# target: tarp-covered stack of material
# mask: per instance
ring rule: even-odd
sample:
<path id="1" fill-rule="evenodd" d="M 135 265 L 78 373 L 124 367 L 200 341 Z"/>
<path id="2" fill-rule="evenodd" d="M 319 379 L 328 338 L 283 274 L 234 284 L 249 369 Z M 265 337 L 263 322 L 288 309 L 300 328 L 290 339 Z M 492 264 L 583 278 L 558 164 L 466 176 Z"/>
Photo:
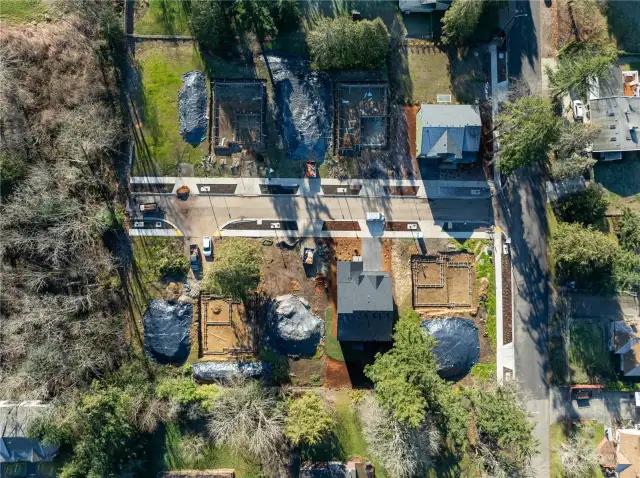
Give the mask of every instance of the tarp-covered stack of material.
<path id="1" fill-rule="evenodd" d="M 206 117 L 207 105 L 207 92 L 205 76 L 201 71 L 192 71 L 182 75 L 182 84 L 178 95 L 179 105 L 179 127 L 180 133 L 184 141 L 194 146 L 198 146 L 202 141 L 206 139 L 207 134 L 208 118 Z"/>
<path id="2" fill-rule="evenodd" d="M 310 312 L 308 302 L 291 294 L 277 297 L 270 307 L 267 314 L 267 340 L 276 350 L 285 355 L 305 357 L 312 357 L 315 353 L 318 345 L 324 334 L 324 321 Z"/>
<path id="3" fill-rule="evenodd" d="M 308 61 L 300 58 L 269 55 L 267 59 L 273 78 L 276 102 L 278 110 L 278 122 L 281 127 L 290 159 L 299 160 L 323 161 L 331 143 L 332 133 L 331 123 L 332 113 L 332 95 L 330 78 L 327 73 L 310 70 Z"/>
<path id="4" fill-rule="evenodd" d="M 271 369 L 269 364 L 261 362 L 199 362 L 192 365 L 193 376 L 197 381 L 204 382 L 226 381 L 234 379 L 247 378 L 261 378 L 268 379 L 271 375 Z"/>
<path id="5" fill-rule="evenodd" d="M 472 320 L 461 318 L 447 318 L 443 319 L 424 320 L 420 326 L 438 341 L 434 349 L 439 368 L 439 373 L 442 378 L 455 379 L 465 376 L 479 360 L 480 350 L 478 331 Z"/>
<path id="6" fill-rule="evenodd" d="M 155 299 L 150 301 L 143 316 L 144 334 L 144 349 L 147 354 L 161 364 L 181 364 L 187 359 L 190 349 L 190 329 L 192 324 L 193 304 Z"/>

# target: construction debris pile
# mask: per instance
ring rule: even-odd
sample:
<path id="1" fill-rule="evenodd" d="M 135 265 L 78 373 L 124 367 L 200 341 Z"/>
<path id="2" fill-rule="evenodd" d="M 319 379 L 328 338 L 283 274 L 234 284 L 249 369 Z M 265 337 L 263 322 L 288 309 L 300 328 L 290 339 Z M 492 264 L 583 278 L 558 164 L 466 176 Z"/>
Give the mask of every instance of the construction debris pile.
<path id="1" fill-rule="evenodd" d="M 206 139 L 208 122 L 207 114 L 207 88 L 204 74 L 199 71 L 192 71 L 182 75 L 182 84 L 178 95 L 179 109 L 179 130 L 183 140 L 193 146 L 197 146 Z"/>
<path id="2" fill-rule="evenodd" d="M 439 367 L 439 373 L 442 378 L 451 379 L 461 378 L 470 372 L 471 368 L 478 362 L 480 354 L 480 347 L 478 331 L 474 324 L 473 320 L 461 318 L 427 319 L 419 326 L 426 332 L 436 339 L 437 343 L 434 350 Z"/>
<path id="3" fill-rule="evenodd" d="M 303 160 L 323 161 L 331 143 L 332 133 L 331 121 L 332 117 L 332 94 L 330 78 L 327 73 L 311 70 L 308 61 L 301 58 L 267 55 L 267 62 L 273 77 L 276 102 L 278 109 L 277 119 L 282 131 L 290 159 Z"/>
<path id="4" fill-rule="evenodd" d="M 261 378 L 268 379 L 271 375 L 270 365 L 262 362 L 197 362 L 192 365 L 194 379 L 200 382 L 215 382 L 246 378 Z"/>
<path id="5" fill-rule="evenodd" d="M 144 347 L 146 354 L 161 364 L 182 364 L 187 359 L 190 349 L 190 328 L 192 323 L 193 307 L 192 303 L 185 303 L 155 299 L 149 301 L 147 308 L 143 316 L 144 336 Z"/>
<path id="6" fill-rule="evenodd" d="M 267 331 L 266 339 L 269 344 L 284 355 L 304 357 L 312 357 L 315 353 L 318 345 L 324 334 L 324 321 L 310 312 L 308 302 L 302 298 L 290 294 L 276 297 L 275 301 L 270 306 L 266 317 Z"/>

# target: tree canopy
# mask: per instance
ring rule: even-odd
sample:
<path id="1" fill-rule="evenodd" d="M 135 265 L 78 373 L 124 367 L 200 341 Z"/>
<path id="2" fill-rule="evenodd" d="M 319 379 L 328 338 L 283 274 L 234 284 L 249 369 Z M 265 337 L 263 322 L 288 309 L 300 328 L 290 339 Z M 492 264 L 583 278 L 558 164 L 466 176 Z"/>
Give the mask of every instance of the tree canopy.
<path id="1" fill-rule="evenodd" d="M 498 118 L 500 134 L 498 139 L 500 160 L 498 164 L 499 169 L 505 174 L 511 174 L 517 169 L 537 163 L 543 163 L 547 161 L 552 146 L 560 136 L 561 130 L 561 119 L 556 116 L 550 101 L 538 96 L 525 97 L 506 103 Z"/>
<path id="2" fill-rule="evenodd" d="M 558 66 L 556 70 L 547 69 L 552 95 L 558 98 L 569 93 L 575 89 L 579 97 L 585 101 L 587 100 L 591 81 L 595 79 L 600 79 L 605 77 L 611 65 L 615 63 L 618 55 L 616 45 L 606 39 L 605 41 L 582 42 L 573 42 L 566 45 L 561 49 L 558 55 Z"/>
<path id="3" fill-rule="evenodd" d="M 563 221 L 568 222 L 576 222 L 585 225 L 592 225 L 599 224 L 604 218 L 609 202 L 602 187 L 597 184 L 591 184 L 584 189 L 568 194 L 554 203 L 554 210 Z"/>
<path id="4" fill-rule="evenodd" d="M 640 213 L 635 212 L 628 208 L 625 208 L 619 222 L 619 231 L 618 235 L 621 246 L 626 249 L 631 251 L 635 251 L 640 248 Z"/>
<path id="5" fill-rule="evenodd" d="M 305 393 L 299 397 L 289 401 L 285 421 L 285 435 L 291 441 L 293 445 L 300 445 L 300 444 L 313 446 L 323 441 L 331 430 L 333 420 L 330 416 L 326 405 L 322 397 L 315 393 Z"/>
<path id="6" fill-rule="evenodd" d="M 478 24 L 485 2 L 484 0 L 454 0 L 452 4 L 446 11 L 443 18 L 441 19 L 442 25 L 442 35 L 441 40 L 443 44 L 456 45 L 460 45 L 464 43 L 466 39 L 472 35 Z"/>
<path id="7" fill-rule="evenodd" d="M 347 69 L 382 69 L 385 65 L 389 49 L 390 36 L 384 23 L 379 17 L 374 20 L 362 20 L 354 23 L 349 17 L 325 18 L 321 19 L 309 34 L 308 39 L 312 60 L 315 67 L 322 70 Z"/>

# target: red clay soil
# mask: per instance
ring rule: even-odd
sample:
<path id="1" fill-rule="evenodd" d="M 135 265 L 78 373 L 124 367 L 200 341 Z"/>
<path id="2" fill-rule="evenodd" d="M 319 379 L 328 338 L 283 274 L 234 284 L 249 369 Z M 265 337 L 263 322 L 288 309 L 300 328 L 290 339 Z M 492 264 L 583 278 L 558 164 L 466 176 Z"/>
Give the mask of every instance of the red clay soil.
<path id="1" fill-rule="evenodd" d="M 360 227 L 358 221 L 324 221 L 322 229 L 324 231 L 360 231 Z"/>
<path id="2" fill-rule="evenodd" d="M 409 149 L 412 160 L 416 160 L 416 115 L 420 108 L 419 106 L 405 106 L 405 111 L 407 124 L 409 147 Z M 416 167 L 416 171 L 418 170 Z"/>
<path id="3" fill-rule="evenodd" d="M 332 359 L 327 356 L 326 363 L 326 372 L 325 376 L 324 387 L 329 388 L 339 389 L 352 388 L 352 386 L 346 363 Z"/>

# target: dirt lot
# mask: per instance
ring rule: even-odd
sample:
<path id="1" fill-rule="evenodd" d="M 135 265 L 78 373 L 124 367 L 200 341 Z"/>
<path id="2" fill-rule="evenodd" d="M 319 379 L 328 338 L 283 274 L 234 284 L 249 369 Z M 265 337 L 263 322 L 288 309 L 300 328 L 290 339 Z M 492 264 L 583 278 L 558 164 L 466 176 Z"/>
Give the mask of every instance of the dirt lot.
<path id="1" fill-rule="evenodd" d="M 243 304 L 207 296 L 203 294 L 200 299 L 201 359 L 214 361 L 245 360 L 255 354 L 255 329 L 249 322 Z"/>
<path id="2" fill-rule="evenodd" d="M 472 284 L 474 283 L 474 269 L 466 264 L 473 263 L 473 256 L 466 254 L 454 254 L 449 253 L 442 255 L 438 254 L 432 255 L 426 260 L 413 259 L 412 268 L 412 275 L 414 282 L 414 306 L 419 307 L 448 307 L 471 307 L 473 302 Z"/>

